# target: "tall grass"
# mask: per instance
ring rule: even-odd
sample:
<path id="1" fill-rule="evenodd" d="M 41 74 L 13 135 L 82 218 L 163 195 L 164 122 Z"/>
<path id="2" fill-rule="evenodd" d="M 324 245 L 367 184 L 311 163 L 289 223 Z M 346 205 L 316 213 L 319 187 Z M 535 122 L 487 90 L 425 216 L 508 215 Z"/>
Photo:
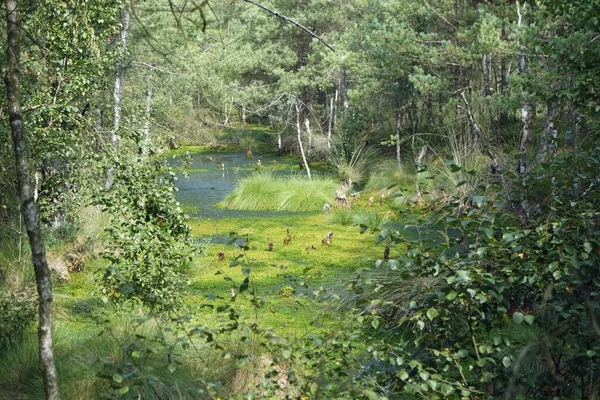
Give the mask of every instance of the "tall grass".
<path id="1" fill-rule="evenodd" d="M 81 324 L 80 316 L 75 317 L 64 309 L 58 309 L 54 337 L 54 351 L 63 399 L 89 400 L 101 398 L 109 398 L 115 389 L 111 387 L 113 374 L 129 376 L 124 382 L 131 386 L 126 398 L 161 399 L 205 399 L 198 391 L 204 387 L 200 380 L 230 382 L 235 374 L 235 360 L 224 360 L 220 351 L 202 346 L 200 342 L 184 352 L 179 346 L 170 349 L 170 356 L 176 368 L 173 372 L 168 369 L 168 345 L 178 341 L 175 332 L 163 323 L 130 310 L 109 307 L 93 325 L 89 319 L 85 325 Z M 0 399 L 43 399 L 43 387 L 39 370 L 38 344 L 34 328 L 27 330 L 24 340 L 6 347 L 0 353 Z M 90 304 L 86 307 L 86 314 L 100 315 L 97 308 Z M 139 356 L 132 356 L 134 350 L 139 350 Z M 166 337 L 165 343 L 161 343 L 160 337 Z"/>
<path id="2" fill-rule="evenodd" d="M 238 186 L 226 199 L 222 204 L 225 208 L 236 210 L 257 211 L 288 211 L 292 212 L 307 211 L 317 211 L 322 210 L 324 204 L 333 202 L 336 188 L 340 185 L 332 179 L 316 177 L 309 181 L 305 176 L 291 175 L 279 175 L 261 172 L 253 175 L 240 182 Z"/>
<path id="3" fill-rule="evenodd" d="M 349 183 L 352 188 L 352 184 L 359 184 L 365 181 L 369 177 L 369 173 L 373 165 L 373 159 L 377 159 L 377 153 L 374 148 L 367 147 L 364 141 L 348 141 L 343 139 L 343 137 L 338 137 L 333 140 L 328 159 L 333 167 L 335 172 L 340 179 Z"/>

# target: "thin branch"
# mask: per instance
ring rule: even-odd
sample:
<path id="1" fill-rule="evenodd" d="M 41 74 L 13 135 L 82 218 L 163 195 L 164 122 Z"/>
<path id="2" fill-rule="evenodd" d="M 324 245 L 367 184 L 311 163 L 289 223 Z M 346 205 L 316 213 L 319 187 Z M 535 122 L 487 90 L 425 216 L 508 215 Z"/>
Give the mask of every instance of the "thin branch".
<path id="1" fill-rule="evenodd" d="M 335 53 L 335 51 L 333 47 L 323 40 L 322 36 L 319 36 L 309 29 L 304 26 L 298 22 L 277 11 L 278 10 L 271 9 L 264 5 L 253 0 L 242 0 L 260 8 L 275 16 L 284 20 L 298 27 L 306 32 L 311 36 L 315 38 L 328 48 Z"/>
<path id="2" fill-rule="evenodd" d="M 152 70 L 155 70 L 164 73 L 172 75 L 182 75 L 184 74 L 180 74 L 160 68 L 148 63 L 136 61 L 132 61 L 132 64 L 145 68 Z"/>
<path id="3" fill-rule="evenodd" d="M 444 16 L 439 13 L 425 0 L 423 0 L 426 5 L 437 15 L 444 21 L 453 28 L 453 29 L 458 30 L 458 28 L 448 21 Z"/>

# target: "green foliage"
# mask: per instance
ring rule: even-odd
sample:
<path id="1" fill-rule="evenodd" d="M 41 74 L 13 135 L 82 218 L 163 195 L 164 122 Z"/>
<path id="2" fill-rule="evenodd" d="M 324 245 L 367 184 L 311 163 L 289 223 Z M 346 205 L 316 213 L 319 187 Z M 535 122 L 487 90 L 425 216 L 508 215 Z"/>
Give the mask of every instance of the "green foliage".
<path id="1" fill-rule="evenodd" d="M 321 210 L 324 204 L 332 202 L 337 185 L 335 181 L 326 178 L 314 177 L 311 181 L 302 176 L 294 175 L 288 176 L 269 173 L 256 173 L 242 181 L 223 203 L 226 208 L 237 210 L 260 211 L 316 211 Z"/>
<path id="2" fill-rule="evenodd" d="M 175 189 L 173 185 L 176 176 L 164 162 L 142 157 L 127 156 L 114 158 L 114 181 L 111 189 L 102 191 L 97 194 L 96 201 L 110 215 L 111 220 L 106 230 L 109 236 L 109 247 L 103 256 L 111 262 L 102 279 L 103 285 L 103 292 L 107 297 L 117 300 L 135 299 L 152 308 L 172 308 L 180 294 L 179 288 L 183 285 L 183 278 L 192 260 L 193 250 L 190 229 L 174 195 Z"/>
<path id="3" fill-rule="evenodd" d="M 37 304 L 36 299 L 32 295 L 30 290 L 24 290 L 14 293 L 9 293 L 4 291 L 0 292 L 0 355 L 5 345 L 19 343 L 27 329 L 32 323 L 36 321 L 37 309 Z"/>
<path id="4" fill-rule="evenodd" d="M 458 201 L 449 204 L 439 230 L 441 240 L 423 240 L 415 242 L 401 231 L 382 231 L 377 240 L 408 243 L 408 251 L 398 258 L 378 263 L 374 272 L 364 273 L 352 283 L 357 303 L 374 327 L 384 326 L 388 332 L 404 331 L 401 337 L 389 336 L 380 352 L 393 353 L 395 357 L 382 357 L 385 362 L 394 367 L 396 383 L 407 392 L 430 398 L 455 395 L 470 396 L 476 395 L 495 396 L 508 392 L 529 396 L 540 390 L 578 396 L 590 390 L 596 383 L 594 378 L 578 378 L 598 369 L 597 353 L 600 347 L 596 318 L 600 305 L 600 295 L 597 291 L 600 235 L 598 223 L 600 196 L 593 189 L 598 183 L 597 173 L 600 161 L 596 148 L 586 152 L 567 154 L 555 163 L 543 166 L 538 173 L 514 182 L 508 203 L 540 211 L 528 220 L 519 220 L 498 201 L 479 195 L 469 196 L 466 210 Z M 413 284 L 422 285 L 430 279 L 429 290 L 415 291 Z M 518 326 L 533 333 L 515 336 L 511 333 Z M 579 174 L 569 173 L 566 165 L 577 165 Z M 526 187 L 537 200 L 522 197 Z M 393 281 L 402 281 L 401 285 L 393 287 Z M 532 340 L 533 335 L 540 337 L 544 340 Z"/>

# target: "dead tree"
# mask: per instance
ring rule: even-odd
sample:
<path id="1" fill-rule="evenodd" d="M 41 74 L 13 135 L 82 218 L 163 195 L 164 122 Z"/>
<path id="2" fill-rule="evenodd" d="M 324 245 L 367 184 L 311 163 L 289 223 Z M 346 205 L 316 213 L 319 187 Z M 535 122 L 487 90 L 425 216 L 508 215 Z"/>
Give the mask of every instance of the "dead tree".
<path id="1" fill-rule="evenodd" d="M 472 112 L 469 104 L 465 95 L 464 91 L 460 93 L 464 103 L 464 107 L 457 106 L 465 111 L 469 120 L 471 127 L 472 134 L 475 140 L 479 142 L 483 147 L 484 152 L 487 154 L 491 161 L 491 165 L 490 168 L 492 173 L 496 174 L 501 172 L 500 164 L 492 150 L 489 141 L 485 137 Z"/>

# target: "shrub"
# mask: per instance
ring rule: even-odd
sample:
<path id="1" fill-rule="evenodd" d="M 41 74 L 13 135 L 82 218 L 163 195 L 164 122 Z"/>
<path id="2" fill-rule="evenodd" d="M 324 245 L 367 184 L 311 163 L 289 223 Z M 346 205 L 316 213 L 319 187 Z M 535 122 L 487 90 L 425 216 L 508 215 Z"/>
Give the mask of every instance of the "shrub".
<path id="1" fill-rule="evenodd" d="M 573 398 L 597 391 L 600 350 L 597 317 L 600 307 L 600 294 L 597 290 L 600 260 L 600 192 L 596 189 L 600 164 L 598 149 L 587 151 L 571 152 L 525 177 L 520 176 L 504 188 L 506 201 L 475 194 L 449 202 L 439 231 L 442 241 L 412 241 L 409 235 L 394 231 L 383 230 L 377 240 L 407 244 L 408 250 L 398 258 L 378 263 L 379 270 L 363 272 L 350 284 L 359 316 L 375 328 L 385 327 L 387 335 L 379 346 L 373 345 L 369 351 L 394 372 L 382 378 L 411 394 L 429 398 L 464 396 L 495 397 L 506 394 L 506 398 L 544 396 Z M 416 290 L 414 284 L 422 285 Z"/>
<path id="2" fill-rule="evenodd" d="M 25 290 L 20 292 L 14 293 L 0 292 L 0 349 L 9 343 L 19 341 L 28 327 L 36 320 L 37 311 L 35 297 L 29 291 Z"/>

